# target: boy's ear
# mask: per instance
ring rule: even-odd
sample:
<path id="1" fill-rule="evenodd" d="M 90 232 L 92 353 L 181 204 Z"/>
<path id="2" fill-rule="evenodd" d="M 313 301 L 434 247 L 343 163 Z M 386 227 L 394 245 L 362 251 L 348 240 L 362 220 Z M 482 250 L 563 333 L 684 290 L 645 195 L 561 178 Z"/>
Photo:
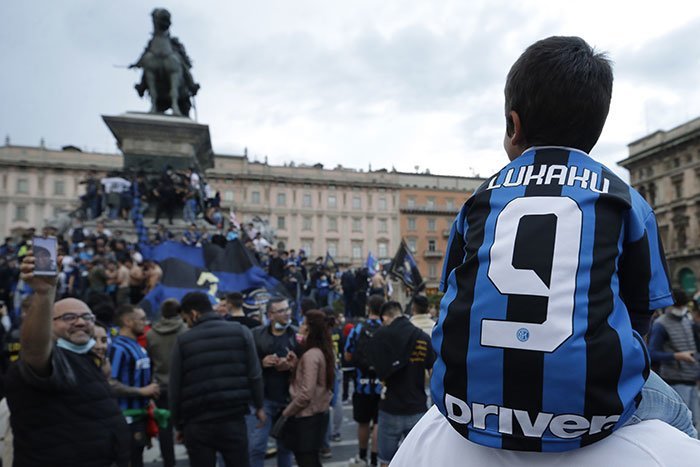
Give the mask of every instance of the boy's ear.
<path id="1" fill-rule="evenodd" d="M 519 115 L 515 110 L 511 110 L 508 115 L 508 125 L 511 132 L 507 135 L 510 140 L 510 144 L 514 147 L 520 147 L 524 142 L 524 138 L 522 130 L 522 126 L 521 121 Z"/>

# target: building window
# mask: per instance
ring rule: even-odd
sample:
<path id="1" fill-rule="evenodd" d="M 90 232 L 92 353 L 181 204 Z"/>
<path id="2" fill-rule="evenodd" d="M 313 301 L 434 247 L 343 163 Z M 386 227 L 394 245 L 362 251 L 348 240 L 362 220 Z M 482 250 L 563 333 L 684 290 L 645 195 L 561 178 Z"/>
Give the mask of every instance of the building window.
<path id="1" fill-rule="evenodd" d="M 435 207 L 435 198 L 433 197 L 428 197 L 427 199 L 426 206 L 427 208 L 431 209 Z"/>
<path id="2" fill-rule="evenodd" d="M 63 208 L 60 206 L 54 206 L 52 210 L 53 214 L 53 217 L 57 217 L 63 212 Z"/>
<path id="3" fill-rule="evenodd" d="M 328 230 L 331 231 L 337 232 L 338 231 L 338 227 L 337 218 L 335 217 L 329 217 L 328 220 Z"/>
<path id="4" fill-rule="evenodd" d="M 331 208 L 336 208 L 337 206 L 337 199 L 336 195 L 329 195 L 328 198 L 328 207 Z"/>
<path id="5" fill-rule="evenodd" d="M 385 242 L 379 242 L 378 245 L 378 255 L 381 259 L 382 258 L 388 257 L 388 244 Z"/>
<path id="6" fill-rule="evenodd" d="M 433 262 L 432 261 L 429 265 L 429 277 L 432 278 L 436 278 L 437 276 L 437 268 L 435 263 Z"/>
<path id="7" fill-rule="evenodd" d="M 285 206 L 286 204 L 286 193 L 278 193 L 277 196 L 277 206 Z"/>
<path id="8" fill-rule="evenodd" d="M 388 230 L 388 226 L 387 219 L 382 218 L 378 218 L 378 232 L 382 233 L 386 233 Z"/>
<path id="9" fill-rule="evenodd" d="M 307 231 L 313 230 L 312 229 L 312 217 L 310 216 L 305 216 L 303 217 L 302 226 L 302 230 Z"/>
<path id="10" fill-rule="evenodd" d="M 437 251 L 436 250 L 436 240 L 431 239 L 431 240 L 428 241 L 428 251 L 433 252 Z"/>
<path id="11" fill-rule="evenodd" d="M 283 216 L 278 216 L 277 219 L 277 229 L 281 230 L 285 230 L 286 228 L 286 218 Z"/>
<path id="12" fill-rule="evenodd" d="M 251 203 L 254 204 L 260 204 L 260 192 L 258 191 L 252 191 L 251 196 Z"/>
<path id="13" fill-rule="evenodd" d="M 352 221 L 352 231 L 355 232 L 361 232 L 362 230 L 362 219 L 360 218 L 353 218 Z"/>
<path id="14" fill-rule="evenodd" d="M 28 194 L 29 192 L 29 183 L 28 179 L 27 179 L 22 178 L 17 180 L 16 192 L 19 194 Z"/>
<path id="15" fill-rule="evenodd" d="M 408 239 L 407 241 L 407 245 L 409 249 L 412 253 L 415 253 L 416 251 L 416 239 Z"/>
<path id="16" fill-rule="evenodd" d="M 454 200 L 450 198 L 446 200 L 446 209 L 449 210 L 454 210 Z"/>
<path id="17" fill-rule="evenodd" d="M 407 220 L 408 226 L 408 230 L 411 231 L 415 231 L 416 229 L 416 218 L 414 217 L 409 217 Z"/>
<path id="18" fill-rule="evenodd" d="M 353 196 L 352 203 L 352 208 L 356 210 L 357 210 L 361 209 L 362 205 L 361 202 L 361 198 L 358 196 Z"/>
<path id="19" fill-rule="evenodd" d="M 362 252 L 362 243 L 360 242 L 352 242 L 352 258 L 355 259 L 360 259 L 363 257 Z"/>
<path id="20" fill-rule="evenodd" d="M 307 193 L 303 194 L 303 207 L 306 208 L 311 208 L 312 206 L 312 196 L 310 193 Z"/>
<path id="21" fill-rule="evenodd" d="M 15 208 L 15 220 L 20 221 L 26 221 L 28 220 L 27 215 L 27 206 L 25 205 L 17 205 Z"/>
<path id="22" fill-rule="evenodd" d="M 229 201 L 229 202 L 234 200 L 234 192 L 229 190 L 224 192 L 224 201 Z"/>
<path id="23" fill-rule="evenodd" d="M 415 201 L 416 203 L 415 197 L 408 197 L 407 200 L 407 207 L 410 208 L 414 208 L 415 206 Z"/>
<path id="24" fill-rule="evenodd" d="M 436 220 L 434 219 L 428 219 L 428 231 L 434 232 L 436 229 Z"/>
<path id="25" fill-rule="evenodd" d="M 313 246 L 313 240 L 311 239 L 304 239 L 303 241 L 302 239 L 301 247 L 309 257 L 312 256 Z"/>
<path id="26" fill-rule="evenodd" d="M 64 180 L 55 180 L 54 183 L 54 195 L 61 196 L 65 195 L 65 184 Z"/>
<path id="27" fill-rule="evenodd" d="M 327 252 L 333 257 L 337 256 L 337 242 L 333 241 L 328 241 L 327 244 Z"/>
<path id="28" fill-rule="evenodd" d="M 683 185 L 682 181 L 678 181 L 674 183 L 675 195 L 677 199 L 679 199 L 683 197 Z"/>
<path id="29" fill-rule="evenodd" d="M 387 209 L 387 199 L 384 197 L 380 197 L 378 200 L 378 210 L 381 211 L 386 211 Z"/>

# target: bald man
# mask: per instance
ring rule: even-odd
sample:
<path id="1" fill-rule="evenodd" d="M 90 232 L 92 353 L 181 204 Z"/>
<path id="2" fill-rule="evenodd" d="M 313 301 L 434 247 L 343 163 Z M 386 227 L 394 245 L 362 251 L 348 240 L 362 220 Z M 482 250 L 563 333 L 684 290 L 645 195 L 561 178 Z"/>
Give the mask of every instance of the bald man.
<path id="1" fill-rule="evenodd" d="M 35 275 L 35 257 L 30 250 L 21 264 L 21 276 L 34 292 L 20 331 L 21 354 L 17 364 L 11 367 L 5 381 L 8 404 L 11 412 L 11 423 L 15 439 L 15 465 L 37 466 L 44 465 L 68 465 L 80 467 L 114 465 L 127 465 L 129 454 L 129 431 L 108 383 L 91 352 L 95 342 L 93 338 L 95 317 L 84 302 L 70 298 L 54 303 L 57 276 L 47 277 Z"/>

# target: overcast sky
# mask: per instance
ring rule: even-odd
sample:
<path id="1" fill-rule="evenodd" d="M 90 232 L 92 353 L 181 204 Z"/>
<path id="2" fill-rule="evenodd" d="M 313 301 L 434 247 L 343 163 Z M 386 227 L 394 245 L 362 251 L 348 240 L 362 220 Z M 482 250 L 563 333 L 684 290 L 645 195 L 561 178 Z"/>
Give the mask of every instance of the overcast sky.
<path id="1" fill-rule="evenodd" d="M 614 60 L 615 80 L 611 110 L 604 132 L 592 154 L 619 173 L 625 173 L 614 164 L 627 156 L 627 144 L 657 129 L 668 129 L 700 115 L 700 3 L 687 1 L 641 2 L 590 1 L 586 2 L 539 1 L 289 0 L 166 1 L 24 0 L 0 4 L 0 138 L 9 135 L 13 144 L 38 145 L 41 138 L 53 149 L 68 144 L 102 152 L 117 152 L 115 141 L 99 115 L 148 110 L 149 104 L 133 91 L 141 72 L 121 68 L 137 60 L 151 33 L 150 11 L 155 7 L 168 7 L 172 16 L 171 34 L 181 39 L 194 63 L 193 76 L 202 86 L 196 100 L 199 122 L 209 124 L 215 153 L 240 154 L 246 146 L 252 159 L 268 157 L 270 164 L 322 162 L 326 167 L 383 168 L 414 172 L 416 165 L 433 173 L 488 176 L 507 162 L 503 149 L 503 82 L 512 63 L 531 42 L 552 35 L 579 35 Z"/>

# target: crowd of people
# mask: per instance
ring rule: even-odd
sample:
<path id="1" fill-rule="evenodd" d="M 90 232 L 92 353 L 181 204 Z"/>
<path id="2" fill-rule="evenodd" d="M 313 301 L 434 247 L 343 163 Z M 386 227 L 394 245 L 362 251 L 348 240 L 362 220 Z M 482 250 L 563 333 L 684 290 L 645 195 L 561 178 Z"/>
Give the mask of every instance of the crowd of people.
<path id="1" fill-rule="evenodd" d="M 270 438 L 275 438 L 277 466 L 319 467 L 343 421 L 343 403 L 351 400 L 359 449 L 350 466 L 565 465 L 695 466 L 700 455 L 697 437 L 700 325 L 696 298 L 671 289 L 652 209 L 641 196 L 588 155 L 603 128 L 610 102 L 612 71 L 609 61 L 577 37 L 552 37 L 531 45 L 513 66 L 507 78 L 505 150 L 512 162 L 474 193 L 460 211 L 452 227 L 441 286 L 443 294 L 437 323 L 428 297 L 415 293 L 406 309 L 396 301 L 382 272 L 335 271 L 326 257 L 308 265 L 304 251 L 278 251 L 257 231 L 233 228 L 207 239 L 193 231 L 183 242 L 220 244 L 239 237 L 268 274 L 283 284 L 288 294 L 271 296 L 260 311 L 245 311 L 241 292 L 228 293 L 216 302 L 200 290 L 161 303 L 157 319 L 150 323 L 138 299 L 159 281 L 158 264 L 139 260 L 138 251 L 100 225 L 94 233 L 77 226 L 59 243 L 61 272 L 54 276 L 38 275 L 31 233 L 16 244 L 6 240 L 2 247 L 0 332 L 4 333 L 3 393 L 11 422 L 5 433 L 3 464 L 25 466 L 66 465 L 74 466 L 143 465 L 143 450 L 157 435 L 165 466 L 175 465 L 173 442 L 184 443 L 192 466 L 263 466 Z M 112 215 L 128 210 L 111 192 L 106 201 Z M 159 229 L 160 241 L 167 240 L 167 229 Z"/>
<path id="2" fill-rule="evenodd" d="M 220 227 L 225 219 L 221 211 L 221 195 L 206 182 L 194 167 L 190 167 L 184 172 L 179 172 L 168 166 L 157 178 L 150 178 L 143 172 L 111 172 L 100 178 L 95 171 L 91 171 L 81 183 L 85 185 L 85 193 L 80 199 L 81 203 L 76 216 L 85 219 L 93 219 L 102 218 L 130 220 L 133 208 L 138 205 L 142 212 L 147 210 L 150 205 L 155 206 L 155 223 L 159 222 L 161 217 L 166 218 L 171 226 L 176 213 L 181 212 L 185 222 L 192 223 L 199 215 L 211 225 Z"/>

